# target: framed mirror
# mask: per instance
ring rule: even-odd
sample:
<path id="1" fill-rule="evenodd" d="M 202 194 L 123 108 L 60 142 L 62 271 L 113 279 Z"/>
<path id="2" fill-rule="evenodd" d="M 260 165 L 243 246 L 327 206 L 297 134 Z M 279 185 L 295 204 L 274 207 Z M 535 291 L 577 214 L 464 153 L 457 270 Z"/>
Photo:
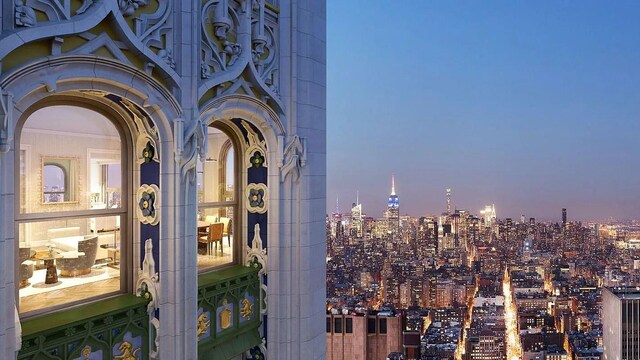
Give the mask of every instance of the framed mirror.
<path id="1" fill-rule="evenodd" d="M 43 204 L 78 203 L 77 193 L 78 163 L 78 158 L 52 157 L 42 157 L 42 164 L 41 169 L 42 177 L 41 198 Z"/>

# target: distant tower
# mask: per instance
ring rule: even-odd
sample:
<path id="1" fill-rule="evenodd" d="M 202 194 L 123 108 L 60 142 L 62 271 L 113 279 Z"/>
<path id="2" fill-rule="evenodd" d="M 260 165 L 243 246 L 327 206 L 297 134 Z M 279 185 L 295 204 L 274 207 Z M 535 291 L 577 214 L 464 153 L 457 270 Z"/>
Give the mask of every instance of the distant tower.
<path id="1" fill-rule="evenodd" d="M 449 188 L 446 189 L 447 205 L 447 214 L 451 214 L 451 189 Z"/>
<path id="2" fill-rule="evenodd" d="M 562 221 L 563 227 L 566 226 L 567 220 L 567 210 L 568 209 L 564 208 L 562 210 Z"/>
<path id="3" fill-rule="evenodd" d="M 357 191 L 356 201 L 353 205 L 351 210 L 352 220 L 351 224 L 352 228 L 353 235 L 359 239 L 363 238 L 363 231 L 362 210 L 362 206 L 359 202 L 359 194 Z"/>
<path id="4" fill-rule="evenodd" d="M 388 229 L 389 233 L 391 233 L 393 237 L 397 236 L 399 232 L 399 199 L 395 191 L 395 178 L 392 174 L 392 189 L 388 201 L 387 215 L 388 217 Z"/>

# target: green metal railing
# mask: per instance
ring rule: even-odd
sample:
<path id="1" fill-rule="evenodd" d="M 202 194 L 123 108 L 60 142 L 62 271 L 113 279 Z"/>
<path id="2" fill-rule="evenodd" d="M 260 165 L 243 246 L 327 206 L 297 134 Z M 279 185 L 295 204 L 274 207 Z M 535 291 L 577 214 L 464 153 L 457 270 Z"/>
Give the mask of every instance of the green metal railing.
<path id="1" fill-rule="evenodd" d="M 121 358 L 126 359 L 133 357 L 141 359 L 147 359 L 149 355 L 149 320 L 147 312 L 147 300 L 133 295 L 124 295 L 63 311 L 26 320 L 22 322 L 22 346 L 17 359 L 101 359 L 108 360 Z"/>
<path id="2" fill-rule="evenodd" d="M 200 359 L 228 359 L 243 353 L 261 343 L 259 330 L 261 323 L 260 307 L 264 307 L 260 299 L 260 282 L 257 269 L 252 267 L 236 266 L 230 268 L 199 276 L 197 332 L 198 338 L 198 351 Z"/>

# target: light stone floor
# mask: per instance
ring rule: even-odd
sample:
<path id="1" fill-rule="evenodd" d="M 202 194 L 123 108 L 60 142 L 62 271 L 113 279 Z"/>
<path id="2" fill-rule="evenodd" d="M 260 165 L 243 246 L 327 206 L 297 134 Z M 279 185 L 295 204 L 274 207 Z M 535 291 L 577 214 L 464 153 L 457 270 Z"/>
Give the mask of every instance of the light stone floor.
<path id="1" fill-rule="evenodd" d="M 198 251 L 198 269 L 201 270 L 207 268 L 215 267 L 230 263 L 233 261 L 233 240 L 231 240 L 231 247 L 228 241 L 225 237 L 223 240 L 223 253 L 220 252 L 219 246 L 216 252 L 215 248 L 211 254 L 206 254 L 206 249 L 204 244 L 200 244 Z"/>
<path id="2" fill-rule="evenodd" d="M 46 269 L 35 270 L 28 286 L 19 290 L 20 308 L 21 313 L 33 311 L 41 308 L 55 306 L 80 300 L 102 294 L 117 292 L 120 288 L 120 269 L 104 266 L 99 268 L 94 268 L 90 274 L 74 277 L 59 277 L 59 283 L 48 285 L 44 284 Z M 200 247 L 198 253 L 198 269 L 200 270 L 232 263 L 233 259 L 233 241 L 229 247 L 229 242 L 224 238 L 223 252 L 213 250 L 212 254 L 206 254 L 206 248 Z"/>
<path id="3" fill-rule="evenodd" d="M 58 277 L 59 283 L 46 285 L 44 281 L 46 269 L 36 270 L 30 280 L 31 284 L 26 287 L 19 290 L 20 300 L 20 312 L 23 313 L 46 307 L 55 306 L 84 299 L 98 295 L 114 292 L 120 290 L 120 270 L 105 266 L 98 269 L 93 269 L 90 274 L 74 277 Z"/>

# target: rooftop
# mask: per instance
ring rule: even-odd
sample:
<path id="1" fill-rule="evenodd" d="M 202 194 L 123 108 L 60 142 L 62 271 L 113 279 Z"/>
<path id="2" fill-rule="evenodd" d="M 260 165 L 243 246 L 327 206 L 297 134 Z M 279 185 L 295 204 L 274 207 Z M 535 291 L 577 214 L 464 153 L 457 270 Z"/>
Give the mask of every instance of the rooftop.
<path id="1" fill-rule="evenodd" d="M 608 290 L 619 298 L 622 299 L 640 299 L 640 287 L 613 287 L 611 288 L 605 288 Z"/>

